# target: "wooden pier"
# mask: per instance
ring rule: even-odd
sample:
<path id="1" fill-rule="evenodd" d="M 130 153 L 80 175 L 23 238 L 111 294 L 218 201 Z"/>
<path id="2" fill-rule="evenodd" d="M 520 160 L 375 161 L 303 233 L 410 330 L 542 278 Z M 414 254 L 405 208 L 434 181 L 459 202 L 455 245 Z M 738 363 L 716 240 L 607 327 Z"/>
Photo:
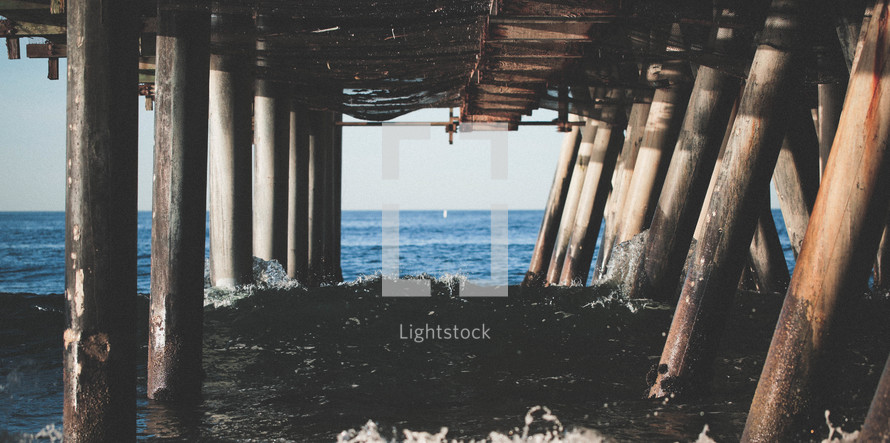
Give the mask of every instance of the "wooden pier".
<path id="1" fill-rule="evenodd" d="M 151 301 L 147 396 L 157 401 L 192 402 L 200 400 L 201 380 L 205 204 L 209 193 L 210 280 L 213 286 L 230 287 L 252 283 L 253 257 L 281 262 L 290 276 L 309 286 L 340 281 L 340 225 L 343 113 L 375 124 L 423 108 L 460 108 L 460 117 L 443 125 L 451 135 L 466 123 L 501 123 L 516 131 L 535 108 L 557 111 L 553 126 L 565 133 L 544 216 L 523 286 L 595 284 L 620 263 L 615 254 L 636 239 L 644 239 L 634 271 L 619 289 L 625 297 L 654 299 L 676 305 L 673 321 L 647 395 L 680 403 L 708 386 L 734 296 L 744 272 L 761 292 L 784 294 L 785 301 L 745 426 L 743 441 L 789 441 L 795 432 L 793 417 L 807 411 L 836 311 L 872 279 L 876 292 L 890 285 L 890 0 L 812 3 L 799 0 L 728 0 L 717 2 L 638 0 L 461 0 L 442 2 L 159 0 L 134 5 L 96 0 L 0 0 L 0 37 L 5 37 L 8 58 L 46 58 L 48 79 L 59 79 L 59 58 L 67 58 L 67 141 L 65 395 L 65 441 L 127 441 L 135 439 L 136 138 L 135 94 L 144 95 L 156 118 L 153 196 Z M 860 437 L 869 441 L 890 440 L 890 369 L 885 368 Z M 772 179 L 797 263 L 790 280 L 767 199 Z"/>

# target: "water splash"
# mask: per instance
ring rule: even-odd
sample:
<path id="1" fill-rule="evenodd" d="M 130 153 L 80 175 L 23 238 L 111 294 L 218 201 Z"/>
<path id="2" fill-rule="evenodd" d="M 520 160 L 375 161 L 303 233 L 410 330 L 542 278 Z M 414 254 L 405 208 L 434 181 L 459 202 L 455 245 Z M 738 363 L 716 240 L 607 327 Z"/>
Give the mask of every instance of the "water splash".
<path id="1" fill-rule="evenodd" d="M 290 278 L 281 264 L 276 260 L 264 260 L 253 256 L 252 278 L 253 284 L 239 285 L 233 288 L 223 288 L 211 286 L 210 278 L 209 261 L 205 261 L 204 279 L 205 283 L 205 293 L 204 306 L 217 308 L 230 306 L 239 300 L 253 296 L 258 290 L 296 290 L 305 288 L 299 281 Z"/>
<path id="2" fill-rule="evenodd" d="M 824 443 L 828 443 L 841 442 L 839 443 L 856 442 L 859 440 L 859 431 L 846 432 L 842 430 L 841 426 L 834 426 L 830 420 L 830 410 L 825 410 L 825 418 L 829 431 L 828 437 L 821 442 Z"/>
<path id="3" fill-rule="evenodd" d="M 31 443 L 29 442 L 42 441 L 48 441 L 52 443 L 57 442 L 63 442 L 62 428 L 56 428 L 55 424 L 50 424 L 45 426 L 42 430 L 35 434 L 24 433 L 19 436 L 17 441 Z"/>
<path id="4" fill-rule="evenodd" d="M 542 406 L 535 406 L 526 413 L 523 429 L 517 428 L 505 434 L 493 430 L 484 441 L 495 443 L 591 443 L 611 442 L 613 440 L 594 430 L 581 427 L 565 430 L 562 424 L 549 408 Z M 447 439 L 448 427 L 441 427 L 438 433 L 419 432 L 406 429 L 401 432 L 404 438 L 400 440 L 394 436 L 389 439 L 381 434 L 376 423 L 370 420 L 359 430 L 352 429 L 339 433 L 337 443 L 392 443 L 396 442 L 411 443 L 450 443 L 463 442 L 465 440 Z M 530 432 L 533 425 L 544 427 L 542 431 Z"/>
<path id="5" fill-rule="evenodd" d="M 605 273 L 596 283 L 598 286 L 612 287 L 622 295 L 626 294 L 628 288 L 632 286 L 634 282 L 633 279 L 640 275 L 639 271 L 644 261 L 645 247 L 648 237 L 649 230 L 646 230 L 636 235 L 629 240 L 616 245 L 613 250 L 608 262 L 608 267 Z"/>

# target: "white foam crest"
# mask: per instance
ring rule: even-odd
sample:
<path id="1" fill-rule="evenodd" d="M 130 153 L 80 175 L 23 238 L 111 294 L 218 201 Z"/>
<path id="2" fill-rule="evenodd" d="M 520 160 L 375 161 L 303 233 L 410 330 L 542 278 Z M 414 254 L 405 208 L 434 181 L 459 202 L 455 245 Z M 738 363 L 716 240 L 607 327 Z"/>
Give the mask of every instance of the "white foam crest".
<path id="1" fill-rule="evenodd" d="M 48 424 L 36 434 L 24 433 L 18 438 L 20 442 L 48 441 L 53 442 L 63 442 L 63 434 L 61 428 L 56 428 L 55 424 Z"/>
<path id="2" fill-rule="evenodd" d="M 636 235 L 629 240 L 616 245 L 613 249 L 608 262 L 608 268 L 605 274 L 595 283 L 598 285 L 608 285 L 615 286 L 622 294 L 626 293 L 626 288 L 632 286 L 634 278 L 639 275 L 639 271 L 644 262 L 645 247 L 647 240 L 649 231 L 647 230 Z"/>
<path id="3" fill-rule="evenodd" d="M 827 438 L 822 440 L 822 443 L 830 443 L 839 442 L 843 443 L 850 442 L 857 442 L 859 439 L 859 431 L 846 432 L 839 426 L 835 427 L 830 420 L 830 410 L 825 410 L 825 417 L 826 423 L 829 429 L 829 434 Z"/>
<path id="4" fill-rule="evenodd" d="M 693 443 L 716 443 L 708 434 L 710 430 L 708 425 L 706 424 L 705 424 L 702 431 L 701 432 L 698 436 L 697 440 Z"/>
<path id="5" fill-rule="evenodd" d="M 484 440 L 469 440 L 473 442 L 510 443 L 594 443 L 609 442 L 613 440 L 594 430 L 581 427 L 565 430 L 559 419 L 545 406 L 535 406 L 529 410 L 525 417 L 525 424 L 523 428 L 518 428 L 505 434 L 497 432 L 491 432 Z M 340 433 L 337 438 L 337 443 L 391 443 L 395 442 L 414 443 L 450 443 L 465 442 L 467 440 L 447 439 L 448 428 L 442 427 L 435 435 L 428 432 L 407 430 L 402 431 L 403 439 L 399 440 L 395 437 L 388 439 L 380 434 L 377 424 L 369 420 L 360 430 L 351 429 Z M 535 422 L 545 427 L 545 431 L 532 433 L 530 429 Z"/>
<path id="6" fill-rule="evenodd" d="M 250 297 L 259 290 L 267 290 L 271 289 L 286 290 L 303 288 L 302 284 L 296 280 L 289 278 L 285 269 L 277 260 L 264 260 L 253 256 L 253 267 L 252 271 L 253 283 L 245 285 L 238 285 L 231 288 L 211 287 L 210 280 L 209 262 L 205 262 L 205 290 L 204 307 L 211 306 L 215 308 L 230 306 L 239 300 Z"/>

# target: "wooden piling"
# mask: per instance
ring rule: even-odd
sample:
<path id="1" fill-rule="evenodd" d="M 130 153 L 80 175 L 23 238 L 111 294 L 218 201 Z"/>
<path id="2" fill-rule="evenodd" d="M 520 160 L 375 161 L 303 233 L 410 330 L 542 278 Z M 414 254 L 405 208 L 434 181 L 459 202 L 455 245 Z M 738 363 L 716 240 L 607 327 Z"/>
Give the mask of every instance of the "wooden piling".
<path id="1" fill-rule="evenodd" d="M 858 440 L 864 442 L 886 442 L 890 441 L 890 358 L 887 359 L 880 381 L 873 398 L 866 418 L 863 427 L 858 436 Z"/>
<path id="2" fill-rule="evenodd" d="M 133 94 L 137 87 L 138 24 L 137 9 L 126 3 L 95 0 L 81 0 L 69 4 L 67 15 L 68 40 L 73 43 L 68 50 L 67 101 L 67 158 L 65 280 L 67 327 L 64 333 L 64 404 L 63 409 L 65 442 L 135 441 L 136 423 L 136 326 L 137 162 L 138 116 Z"/>
<path id="3" fill-rule="evenodd" d="M 648 394 L 652 397 L 681 396 L 701 387 L 710 378 L 710 371 L 723 325 L 730 309 L 758 217 L 757 204 L 766 194 L 785 130 L 784 120 L 788 86 L 792 76 L 792 48 L 799 43 L 800 13 L 798 0 L 774 0 L 751 67 L 709 205 L 702 236 L 695 245 L 666 344 L 659 364 L 657 377 Z"/>
<path id="4" fill-rule="evenodd" d="M 541 286 L 546 282 L 546 274 L 559 227 L 559 223 L 565 204 L 573 169 L 581 139 L 580 127 L 572 126 L 570 131 L 564 135 L 554 177 L 540 229 L 531 258 L 529 268 L 522 283 L 524 287 Z M 573 114 L 568 119 L 572 122 L 580 121 L 580 117 Z"/>
<path id="5" fill-rule="evenodd" d="M 342 113 L 333 113 L 331 151 L 330 188 L 332 213 L 330 221 L 328 257 L 329 265 L 329 282 L 341 282 L 343 278 L 341 264 L 341 230 L 342 208 L 342 156 L 343 128 L 336 123 L 342 122 Z"/>
<path id="6" fill-rule="evenodd" d="M 559 227 L 549 263 L 546 280 L 548 285 L 555 285 L 559 283 L 565 258 L 573 228 L 583 186 L 596 134 L 598 127 L 594 120 L 588 120 L 581 130 L 581 140 L 567 193 L 566 200 L 560 219 Z"/>
<path id="7" fill-rule="evenodd" d="M 736 117 L 737 117 L 741 97 L 737 96 L 730 115 L 710 179 L 707 190 L 696 225 L 695 231 L 693 237 L 697 241 L 702 238 L 704 230 L 705 222 L 708 212 L 707 210 L 716 185 L 724 156 L 725 156 L 727 144 L 730 138 Z"/>
<path id="8" fill-rule="evenodd" d="M 882 290 L 886 290 L 890 289 L 890 212 L 888 212 L 880 242 L 874 269 L 874 288 Z"/>
<path id="9" fill-rule="evenodd" d="M 308 274 L 306 278 L 306 285 L 318 285 L 324 279 L 325 269 L 325 211 L 326 192 L 325 185 L 326 153 L 330 136 L 330 127 L 325 123 L 326 111 L 309 111 L 307 120 L 309 133 L 308 182 L 308 239 L 307 258 Z"/>
<path id="10" fill-rule="evenodd" d="M 660 195 L 661 186 L 668 168 L 672 152 L 677 140 L 690 95 L 684 64 L 680 62 L 668 62 L 663 65 L 661 76 L 667 81 L 672 82 L 670 86 L 656 89 L 646 124 L 645 133 L 637 157 L 632 178 L 630 182 L 627 196 L 622 211 L 622 222 L 617 235 L 616 242 L 621 243 L 648 228 L 654 207 Z"/>
<path id="11" fill-rule="evenodd" d="M 651 298 L 661 300 L 670 300 L 674 297 L 698 219 L 727 125 L 740 89 L 739 81 L 726 74 L 705 66 L 699 66 L 682 126 L 653 216 L 645 249 L 645 261 L 628 294 L 632 298 Z M 715 50 L 724 51 L 732 44 L 733 31 L 722 27 L 716 35 Z"/>
<path id="12" fill-rule="evenodd" d="M 808 112 L 803 106 L 792 104 L 789 108 L 788 126 L 773 176 L 778 200 L 791 246 L 795 257 L 799 254 L 819 185 L 819 171 L 818 140 L 812 126 Z"/>
<path id="13" fill-rule="evenodd" d="M 288 198 L 288 247 L 287 270 L 289 277 L 301 281 L 305 279 L 308 268 L 308 202 L 309 144 L 308 111 L 305 106 L 292 99 L 290 103 L 289 124 Z"/>
<path id="14" fill-rule="evenodd" d="M 844 102 L 846 75 L 842 80 L 829 82 L 819 83 L 817 89 L 818 107 L 817 105 L 819 141 L 820 177 L 824 174 L 824 171 L 833 141 Z M 817 66 L 819 73 L 827 77 L 841 74 L 842 67 L 834 70 L 834 65 L 838 65 L 842 62 L 833 58 L 842 59 L 842 53 L 834 47 L 837 46 L 835 39 L 831 39 L 832 46 L 828 46 L 828 41 L 825 46 L 818 47 L 816 52 Z"/>
<path id="15" fill-rule="evenodd" d="M 624 110 L 614 108 L 597 123 L 597 128 L 575 219 L 559 282 L 560 285 L 585 285 L 588 279 L 593 254 L 599 234 L 606 202 L 608 196 L 615 163 L 624 141 L 623 132 L 624 125 L 623 118 Z M 612 91 L 610 98 L 617 99 L 617 91 Z"/>
<path id="16" fill-rule="evenodd" d="M 202 372 L 202 333 L 206 210 L 210 19 L 209 7 L 181 10 L 163 1 L 159 3 L 158 20 L 155 129 L 151 269 L 151 297 L 147 376 L 147 396 L 154 400 L 177 401 L 192 401 L 200 397 Z"/>
<path id="17" fill-rule="evenodd" d="M 8 58 L 10 60 L 16 60 L 21 58 L 20 45 L 20 39 L 17 37 L 6 37 L 6 43 Z"/>
<path id="18" fill-rule="evenodd" d="M 774 441 L 791 438 L 793 418 L 807 409 L 811 376 L 818 370 L 817 362 L 831 328 L 835 309 L 841 295 L 866 281 L 883 227 L 874 220 L 881 220 L 887 213 L 890 196 L 890 122 L 887 115 L 890 105 L 890 59 L 886 55 L 890 50 L 890 11 L 887 0 L 876 2 L 874 17 L 867 26 L 865 43 L 856 57 L 838 130 L 802 248 L 752 404 L 743 435 L 743 441 Z"/>
<path id="19" fill-rule="evenodd" d="M 770 208 L 769 195 L 765 195 L 757 208 L 759 215 L 753 237 L 749 247 L 750 262 L 753 267 L 757 290 L 761 292 L 774 293 L 783 293 L 787 289 L 790 278 L 786 262 L 777 230 Z"/>
<path id="20" fill-rule="evenodd" d="M 593 272 L 593 281 L 599 280 L 604 273 L 616 239 L 630 182 L 632 178 L 637 157 L 645 132 L 646 123 L 651 106 L 652 94 L 647 94 L 636 98 L 632 106 L 628 120 L 624 142 L 612 181 L 612 192 L 607 203 L 608 208 L 605 218 L 606 223 L 597 260 Z"/>
<path id="21" fill-rule="evenodd" d="M 287 250 L 287 201 L 289 133 L 289 114 L 288 101 L 283 91 L 283 86 L 259 77 L 256 81 L 256 89 L 254 101 L 254 126 L 255 166 L 253 192 L 254 203 L 253 218 L 253 255 L 264 260 L 275 260 L 285 265 Z"/>
<path id="22" fill-rule="evenodd" d="M 211 284 L 224 287 L 248 283 L 252 280 L 252 215 L 251 148 L 252 143 L 251 114 L 254 86 L 252 59 L 244 55 L 231 53 L 232 37 L 250 32 L 253 27 L 253 20 L 246 16 L 218 13 L 214 11 L 211 20 L 211 37 L 209 115 L 209 189 L 210 211 L 210 262 Z"/>

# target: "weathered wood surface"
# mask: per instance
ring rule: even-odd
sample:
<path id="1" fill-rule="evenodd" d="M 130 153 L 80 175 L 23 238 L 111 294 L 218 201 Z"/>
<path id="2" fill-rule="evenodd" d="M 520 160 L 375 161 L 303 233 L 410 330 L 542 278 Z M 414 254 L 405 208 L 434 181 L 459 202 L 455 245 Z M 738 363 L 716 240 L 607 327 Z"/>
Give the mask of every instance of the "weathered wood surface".
<path id="1" fill-rule="evenodd" d="M 630 109 L 624 142 L 612 180 L 612 192 L 609 197 L 605 219 L 606 223 L 597 260 L 593 272 L 593 281 L 597 280 L 604 274 L 620 226 L 624 204 L 638 154 L 643 138 L 652 98 L 651 94 L 647 94 L 637 98 Z"/>
<path id="2" fill-rule="evenodd" d="M 326 243 L 325 230 L 326 189 L 327 151 L 329 151 L 331 135 L 329 120 L 329 113 L 322 111 L 309 111 L 308 121 L 309 139 L 308 178 L 309 183 L 308 196 L 308 246 L 307 250 L 308 264 L 308 274 L 306 278 L 306 285 L 317 285 L 323 281 L 326 269 L 325 247 Z"/>
<path id="3" fill-rule="evenodd" d="M 890 289 L 890 213 L 888 213 L 884 226 L 875 264 L 874 277 L 874 287 L 883 290 Z"/>
<path id="4" fill-rule="evenodd" d="M 757 290 L 761 292 L 774 293 L 783 293 L 787 289 L 790 277 L 775 222 L 769 207 L 769 196 L 765 195 L 757 210 L 759 214 L 754 234 L 749 247 L 750 262 L 753 267 Z"/>
<path id="5" fill-rule="evenodd" d="M 598 125 L 592 120 L 587 120 L 586 124 L 581 130 L 581 141 L 572 174 L 563 210 L 560 219 L 559 228 L 551 255 L 546 276 L 547 284 L 554 285 L 559 283 L 565 258 L 572 232 L 583 187 Z"/>
<path id="6" fill-rule="evenodd" d="M 886 0 L 875 5 L 875 15 L 867 27 L 865 42 L 854 63 L 845 106 L 807 232 L 748 417 L 742 441 L 774 441 L 791 438 L 794 417 L 807 410 L 810 397 L 810 382 L 818 366 L 840 297 L 867 280 L 883 226 L 873 221 L 883 219 L 887 213 L 890 189 L 890 72 L 890 10 Z"/>
<path id="7" fill-rule="evenodd" d="M 676 286 L 684 265 L 713 170 L 740 88 L 738 80 L 706 66 L 700 66 L 698 70 L 680 132 L 654 213 L 644 253 L 645 261 L 628 295 L 632 298 L 650 298 L 668 301 L 675 297 Z M 731 29 L 721 29 L 717 36 L 717 46 L 724 48 L 729 45 L 733 37 Z"/>
<path id="8" fill-rule="evenodd" d="M 254 101 L 254 144 L 253 227 L 253 255 L 264 260 L 276 260 L 280 263 L 285 264 L 287 251 L 287 200 L 289 132 L 289 104 L 283 86 L 264 79 L 257 79 Z"/>
<path id="9" fill-rule="evenodd" d="M 251 180 L 252 108 L 254 85 L 251 58 L 237 55 L 211 52 L 210 61 L 209 130 L 209 180 L 210 222 L 210 263 L 211 283 L 215 286 L 231 286 L 248 283 L 252 280 L 252 184 Z M 235 15 L 213 14 L 211 20 L 211 47 L 227 45 L 230 34 L 253 29 L 253 20 Z"/>
<path id="10" fill-rule="evenodd" d="M 585 285 L 589 276 L 592 258 L 600 228 L 616 160 L 623 143 L 624 117 L 619 115 L 625 112 L 620 109 L 615 109 L 607 117 L 611 121 L 599 121 L 589 163 L 571 236 L 560 279 L 559 285 Z"/>
<path id="11" fill-rule="evenodd" d="M 686 81 L 685 67 L 680 63 L 665 63 L 661 76 L 674 83 L 669 87 L 656 89 L 647 120 L 644 137 L 638 153 L 627 195 L 622 211 L 622 222 L 615 242 L 620 243 L 628 240 L 648 227 L 656 204 L 660 195 L 661 187 L 670 162 L 672 152 L 677 140 L 689 100 L 690 88 Z"/>
<path id="12" fill-rule="evenodd" d="M 341 265 L 341 251 L 342 181 L 342 150 L 343 144 L 342 127 L 335 123 L 342 122 L 342 114 L 335 112 L 332 116 L 333 120 L 331 128 L 332 132 L 330 176 L 330 195 L 331 215 L 329 225 L 330 229 L 328 233 L 329 245 L 327 254 L 329 263 L 328 272 L 328 282 L 339 282 L 343 281 Z"/>
<path id="13" fill-rule="evenodd" d="M 151 269 L 151 300 L 149 330 L 149 351 L 147 371 L 147 394 L 150 399 L 169 401 L 194 401 L 200 397 L 202 375 L 202 364 L 205 238 L 206 210 L 210 16 L 209 11 L 178 11 L 166 9 L 161 3 L 158 13 L 158 63 L 156 92 Z"/>
<path id="14" fill-rule="evenodd" d="M 793 60 L 791 48 L 800 43 L 800 4 L 792 0 L 774 0 L 754 58 L 708 208 L 702 235 L 695 246 L 666 343 L 658 367 L 658 375 L 648 394 L 653 397 L 680 397 L 703 386 L 710 379 L 710 371 L 724 323 L 730 309 L 758 217 L 757 204 L 769 190 L 769 180 L 777 159 L 785 126 L 788 85 L 793 76 Z"/>
<path id="15" fill-rule="evenodd" d="M 136 290 L 138 109 L 132 99 L 137 83 L 136 63 L 137 37 L 134 31 L 137 21 L 135 10 L 125 3 L 96 0 L 81 0 L 71 4 L 67 15 L 69 36 L 80 43 L 69 54 L 67 83 L 67 166 L 65 263 L 66 329 L 64 333 L 63 405 L 64 439 L 68 442 L 128 441 L 136 440 Z"/>
<path id="16" fill-rule="evenodd" d="M 778 200 L 791 246 L 795 257 L 799 255 L 800 249 L 819 186 L 819 172 L 818 141 L 807 110 L 802 106 L 795 104 L 789 108 L 788 126 L 773 175 Z"/>
<path id="17" fill-rule="evenodd" d="M 890 357 L 886 363 L 878 386 L 871 403 L 869 411 L 859 435 L 859 441 L 866 442 L 885 442 L 890 441 Z"/>
<path id="18" fill-rule="evenodd" d="M 565 203 L 579 146 L 581 141 L 580 126 L 574 126 L 571 131 L 564 135 L 556 168 L 544 215 L 532 255 L 529 267 L 522 284 L 524 286 L 539 286 L 544 284 L 546 280 L 546 273 L 549 267 L 550 259 L 559 228 L 559 224 Z M 573 122 L 582 120 L 576 115 L 572 114 L 568 119 Z"/>
<path id="19" fill-rule="evenodd" d="M 309 146 L 308 109 L 294 99 L 290 103 L 289 126 L 288 197 L 288 247 L 287 270 L 289 277 L 302 281 L 305 277 L 308 270 L 308 221 L 309 213 L 308 200 Z"/>

